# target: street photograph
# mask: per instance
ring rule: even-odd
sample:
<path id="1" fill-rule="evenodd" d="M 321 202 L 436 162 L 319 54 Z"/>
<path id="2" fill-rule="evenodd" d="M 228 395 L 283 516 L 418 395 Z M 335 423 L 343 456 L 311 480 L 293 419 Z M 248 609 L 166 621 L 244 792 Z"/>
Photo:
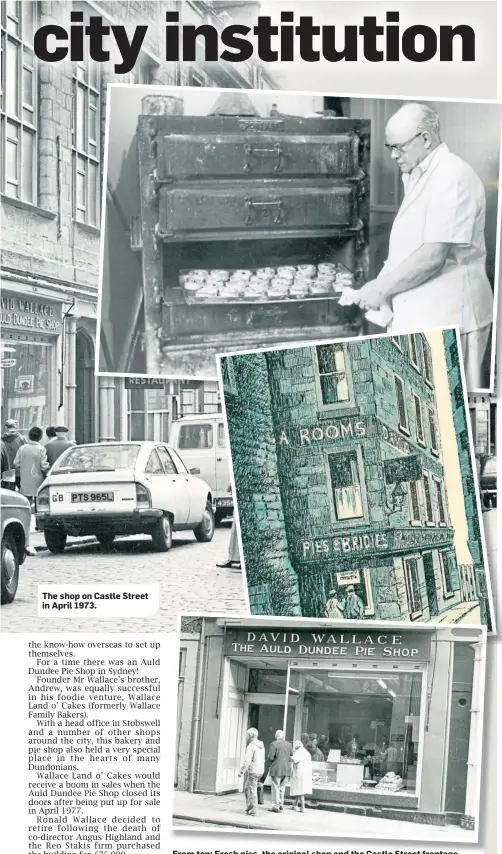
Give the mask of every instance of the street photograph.
<path id="1" fill-rule="evenodd" d="M 474 843 L 478 835 L 486 645 L 486 627 L 410 624 L 370 621 L 363 626 L 355 620 L 327 621 L 220 616 L 214 614 L 181 616 L 173 827 L 206 830 L 227 829 L 336 837 L 343 836 Z M 201 649 L 206 650 L 200 672 Z"/>

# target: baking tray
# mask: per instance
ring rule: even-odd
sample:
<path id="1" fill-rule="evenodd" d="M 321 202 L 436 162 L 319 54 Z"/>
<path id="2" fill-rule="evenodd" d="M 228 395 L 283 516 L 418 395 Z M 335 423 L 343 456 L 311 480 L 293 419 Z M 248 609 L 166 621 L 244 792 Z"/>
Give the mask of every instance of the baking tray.
<path id="1" fill-rule="evenodd" d="M 332 300 L 338 301 L 340 297 L 341 291 L 327 290 L 323 293 L 317 294 L 308 294 L 299 296 L 288 294 L 277 296 L 265 296 L 261 295 L 254 297 L 243 295 L 234 295 L 230 297 L 226 297 L 219 295 L 212 297 L 198 298 L 191 292 L 185 290 L 185 279 L 190 273 L 190 269 L 184 269 L 179 271 L 179 284 L 183 298 L 188 305 L 206 306 L 209 305 L 232 305 L 290 303 L 299 303 L 307 301 Z M 348 268 L 341 264 L 337 264 L 337 268 L 353 275 Z M 231 274 L 236 270 L 230 269 L 227 271 Z M 355 281 L 350 287 L 357 287 Z M 254 274 L 254 270 L 249 271 Z"/>

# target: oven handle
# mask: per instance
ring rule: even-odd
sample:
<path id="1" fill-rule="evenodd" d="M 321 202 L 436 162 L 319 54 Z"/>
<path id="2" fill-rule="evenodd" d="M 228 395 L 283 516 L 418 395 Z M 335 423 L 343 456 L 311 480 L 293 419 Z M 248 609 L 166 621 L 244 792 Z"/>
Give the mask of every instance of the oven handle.
<path id="1" fill-rule="evenodd" d="M 266 157 L 266 156 L 271 155 L 276 157 L 277 161 L 273 169 L 274 173 L 279 173 L 283 170 L 282 161 L 284 154 L 280 143 L 275 143 L 273 148 L 258 148 L 254 147 L 248 143 L 244 143 L 244 150 L 246 157 L 245 163 L 243 167 L 243 170 L 246 174 L 252 170 L 252 158 Z"/>
<path id="2" fill-rule="evenodd" d="M 246 213 L 245 222 L 246 225 L 251 225 L 255 222 L 253 214 L 256 209 L 265 209 L 271 207 L 277 207 L 277 212 L 273 220 L 274 224 L 279 224 L 282 222 L 283 212 L 283 204 L 282 199 L 278 198 L 267 201 L 256 201 L 252 199 L 253 198 L 249 196 L 245 198 Z"/>

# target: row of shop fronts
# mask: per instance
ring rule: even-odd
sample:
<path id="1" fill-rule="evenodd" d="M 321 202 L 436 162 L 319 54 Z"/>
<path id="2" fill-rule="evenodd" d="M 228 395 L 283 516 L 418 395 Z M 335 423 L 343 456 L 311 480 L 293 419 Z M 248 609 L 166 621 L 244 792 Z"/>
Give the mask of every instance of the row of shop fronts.
<path id="1" fill-rule="evenodd" d="M 355 622 L 324 623 L 305 620 L 292 626 L 291 621 L 207 617 L 181 619 L 176 781 L 178 789 L 223 795 L 238 789 L 238 775 L 244 751 L 247 728 L 256 727 L 267 751 L 278 729 L 283 729 L 289 742 L 307 736 L 323 749 L 313 757 L 313 793 L 310 805 L 373 806 L 401 811 L 402 817 L 439 824 L 455 822 L 472 828 L 478 807 L 485 635 L 483 627 L 430 627 L 422 625 L 406 628 L 390 623 L 374 623 L 366 628 Z"/>
<path id="2" fill-rule="evenodd" d="M 95 293 L 84 294 L 81 288 L 65 288 L 50 282 L 8 282 L 4 281 L 1 298 L 1 328 L 2 332 L 1 359 L 2 421 L 8 418 L 16 418 L 21 432 L 26 436 L 31 426 L 67 425 L 72 438 L 81 443 L 118 439 L 167 441 L 172 421 L 183 415 L 221 411 L 220 399 L 217 382 L 148 380 L 132 377 L 95 376 L 96 324 L 97 302 Z"/>

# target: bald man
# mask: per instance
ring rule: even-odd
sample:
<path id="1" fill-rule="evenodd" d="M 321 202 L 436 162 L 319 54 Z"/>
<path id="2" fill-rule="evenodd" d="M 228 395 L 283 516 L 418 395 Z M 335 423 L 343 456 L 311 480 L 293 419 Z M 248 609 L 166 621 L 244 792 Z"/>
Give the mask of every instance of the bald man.
<path id="1" fill-rule="evenodd" d="M 486 201 L 483 184 L 470 166 L 450 151 L 440 136 L 440 125 L 437 113 L 426 104 L 406 103 L 391 117 L 386 127 L 386 148 L 402 173 L 404 197 L 391 229 L 388 257 L 378 277 L 356 292 L 352 291 L 340 300 L 342 305 L 357 301 L 363 309 L 380 310 L 381 324 L 394 333 L 413 332 L 429 328 L 459 326 L 468 388 L 473 389 L 482 387 L 482 366 L 493 318 L 493 294 L 486 272 L 486 251 L 484 234 Z"/>

